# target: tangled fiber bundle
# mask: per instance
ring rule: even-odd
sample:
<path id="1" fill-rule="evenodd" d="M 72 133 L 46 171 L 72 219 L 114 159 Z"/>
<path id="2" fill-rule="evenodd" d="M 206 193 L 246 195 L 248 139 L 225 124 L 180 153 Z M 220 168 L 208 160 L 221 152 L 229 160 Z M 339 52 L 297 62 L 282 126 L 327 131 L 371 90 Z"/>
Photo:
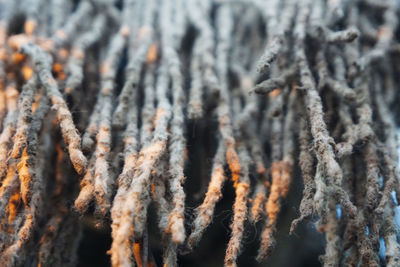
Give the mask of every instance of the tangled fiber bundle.
<path id="1" fill-rule="evenodd" d="M 0 266 L 75 266 L 78 261 L 78 250 L 85 238 L 81 225 L 91 225 L 100 229 L 110 227 L 112 240 L 108 252 L 113 266 L 178 266 L 178 256 L 196 252 L 201 238 L 207 239 L 207 230 L 217 216 L 217 205 L 223 198 L 231 198 L 229 220 L 229 242 L 225 244 L 225 266 L 236 266 L 241 253 L 247 250 L 248 228 L 257 229 L 257 260 L 261 262 L 273 254 L 280 228 L 279 214 L 295 192 L 302 192 L 301 201 L 292 202 L 298 211 L 289 231 L 295 233 L 300 222 L 307 220 L 325 237 L 325 253 L 320 259 L 324 266 L 400 266 L 399 219 L 400 184 L 397 127 L 400 78 L 399 4 L 393 0 L 151 0 L 3 0 L 0 6 Z"/>

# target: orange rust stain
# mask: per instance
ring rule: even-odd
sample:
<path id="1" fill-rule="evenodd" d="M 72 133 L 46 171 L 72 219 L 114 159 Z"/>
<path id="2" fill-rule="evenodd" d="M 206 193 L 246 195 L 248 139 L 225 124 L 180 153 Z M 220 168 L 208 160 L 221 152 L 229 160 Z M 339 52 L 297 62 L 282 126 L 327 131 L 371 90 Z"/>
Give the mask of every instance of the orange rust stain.
<path id="1" fill-rule="evenodd" d="M 269 220 L 269 224 L 273 224 L 276 220 L 280 209 L 280 203 L 281 199 L 287 195 L 289 189 L 290 183 L 290 176 L 292 168 L 290 163 L 282 161 L 272 163 L 270 171 L 272 179 L 272 183 L 270 189 L 270 194 L 267 202 L 265 206 L 268 216 Z"/>
<path id="2" fill-rule="evenodd" d="M 279 95 L 281 91 L 281 90 L 282 89 L 278 88 L 273 90 L 269 93 L 269 97 L 272 99 L 273 99 Z"/>
<path id="3" fill-rule="evenodd" d="M 22 73 L 25 80 L 26 81 L 30 79 L 32 77 L 33 73 L 33 69 L 28 66 L 24 65 L 22 68 Z"/>
<path id="4" fill-rule="evenodd" d="M 37 109 L 40 98 L 40 96 L 38 93 L 35 97 L 35 100 L 32 104 L 32 113 L 35 113 L 36 109 Z"/>
<path id="5" fill-rule="evenodd" d="M 56 147 L 57 155 L 57 162 L 61 162 L 63 160 L 64 152 L 60 145 L 58 143 Z"/>
<path id="6" fill-rule="evenodd" d="M 56 73 L 56 75 L 57 79 L 61 80 L 65 80 L 66 79 L 66 75 L 63 70 L 64 70 L 64 68 L 62 64 L 58 62 L 54 63 L 52 67 L 52 71 Z"/>
<path id="7" fill-rule="evenodd" d="M 39 243 L 39 244 L 43 244 L 45 242 L 46 238 L 44 235 L 43 235 L 40 240 Z M 40 264 L 37 266 L 42 266 Z"/>
<path id="8" fill-rule="evenodd" d="M 232 180 L 234 183 L 235 188 L 240 178 L 240 170 L 241 172 L 240 162 L 235 150 L 231 147 L 228 147 L 226 153 L 226 160 L 231 171 L 232 175 Z"/>
<path id="9" fill-rule="evenodd" d="M 58 73 L 63 71 L 63 66 L 59 63 L 57 62 L 53 64 L 52 69 L 54 72 Z"/>
<path id="10" fill-rule="evenodd" d="M 17 52 L 15 53 L 13 53 L 11 58 L 12 62 L 17 64 L 22 62 L 25 58 L 24 54 Z"/>
<path id="11" fill-rule="evenodd" d="M 31 176 L 29 170 L 29 166 L 28 159 L 29 161 L 29 157 L 26 146 L 23 150 L 21 158 L 17 166 L 19 177 L 21 183 L 22 197 L 24 203 L 28 203 L 28 200 L 27 195 L 25 192 L 29 190 L 29 185 L 31 180 Z"/>
<path id="12" fill-rule="evenodd" d="M 8 224 L 10 224 L 14 221 L 15 217 L 16 217 L 20 199 L 20 192 L 18 189 L 10 198 L 9 202 L 6 209 L 7 213 L 9 214 L 8 219 Z"/>
<path id="13" fill-rule="evenodd" d="M 142 261 L 140 253 L 141 251 L 140 243 L 136 242 L 135 242 L 133 246 L 133 251 L 136 262 L 138 266 L 138 267 L 142 267 Z"/>
<path id="14" fill-rule="evenodd" d="M 320 225 L 317 229 L 317 231 L 321 233 L 325 232 L 326 226 L 324 225 Z"/>
<path id="15" fill-rule="evenodd" d="M 31 20 L 27 20 L 24 25 L 24 30 L 27 35 L 32 35 L 34 32 L 36 28 L 37 23 L 35 21 Z"/>
<path id="16" fill-rule="evenodd" d="M 154 198 L 156 197 L 155 189 L 155 185 L 153 182 L 151 185 L 151 191 Z"/>
<path id="17" fill-rule="evenodd" d="M 157 46 L 154 44 L 152 44 L 149 48 L 146 58 L 146 62 L 150 64 L 151 63 L 155 62 L 157 60 L 158 54 Z"/>
<path id="18" fill-rule="evenodd" d="M 60 72 L 60 74 L 59 72 L 57 77 L 58 79 L 63 81 L 66 80 L 66 76 L 67 77 L 65 73 L 64 72 Z"/>

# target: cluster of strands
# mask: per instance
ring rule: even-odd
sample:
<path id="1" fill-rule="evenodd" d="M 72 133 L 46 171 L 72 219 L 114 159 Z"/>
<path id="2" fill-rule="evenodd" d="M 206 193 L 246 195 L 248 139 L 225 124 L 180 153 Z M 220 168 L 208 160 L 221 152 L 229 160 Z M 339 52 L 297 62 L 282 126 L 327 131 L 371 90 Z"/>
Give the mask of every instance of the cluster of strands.
<path id="1" fill-rule="evenodd" d="M 235 193 L 230 227 L 231 236 L 226 249 L 225 266 L 235 266 L 242 250 L 246 224 L 257 224 L 263 227 L 257 259 L 261 262 L 273 252 L 282 200 L 287 198 L 294 170 L 298 169 L 304 186 L 298 219 L 292 222 L 291 233 L 303 219 L 317 218 L 316 227 L 326 238 L 326 250 L 322 260 L 325 266 L 380 266 L 400 266 L 400 249 L 394 211 L 400 196 L 395 116 L 390 110 L 398 100 L 399 45 L 397 41 L 399 9 L 394 0 L 376 2 L 368 0 L 269 0 L 236 1 L 188 0 L 88 0 L 74 1 L 52 0 L 12 0 L 0 2 L 0 262 L 6 266 L 20 266 L 27 262 L 41 266 L 74 266 L 80 238 L 80 221 L 77 215 L 94 214 L 98 225 L 110 222 L 112 230 L 111 261 L 113 266 L 155 266 L 149 243 L 149 208 L 154 206 L 162 239 L 163 266 L 177 266 L 178 253 L 195 249 L 213 219 L 216 204 L 222 199 L 224 183 L 230 179 Z M 212 153 L 211 168 L 204 187 L 197 191 L 205 193 L 191 218 L 186 217 L 184 184 L 191 155 L 187 155 L 189 125 L 202 125 L 210 123 L 218 127 L 205 127 L 215 139 L 206 144 Z M 379 255 L 383 243 L 386 255 Z"/>

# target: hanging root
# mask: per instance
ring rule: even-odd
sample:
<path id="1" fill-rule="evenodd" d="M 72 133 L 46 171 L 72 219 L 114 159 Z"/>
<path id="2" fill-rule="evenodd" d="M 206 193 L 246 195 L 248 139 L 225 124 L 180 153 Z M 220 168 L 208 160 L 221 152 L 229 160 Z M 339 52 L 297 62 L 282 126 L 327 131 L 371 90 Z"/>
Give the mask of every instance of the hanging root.
<path id="1" fill-rule="evenodd" d="M 217 151 L 214 157 L 211 178 L 205 198 L 203 202 L 197 209 L 196 216 L 193 223 L 192 231 L 188 239 L 188 245 L 190 249 L 193 249 L 198 243 L 207 227 L 210 223 L 213 217 L 215 206 L 218 201 L 222 196 L 222 186 L 226 179 L 223 166 L 224 162 L 223 155 L 224 147 L 220 140 Z"/>
<path id="2" fill-rule="evenodd" d="M 399 164 L 399 42 L 398 5 L 395 0 L 376 1 L 274 0 L 265 1 L 223 0 L 75 0 L 0 1 L 0 266 L 73 266 L 91 259 L 84 258 L 99 247 L 86 245 L 103 241 L 104 235 L 111 235 L 111 245 L 107 253 L 113 266 L 154 266 L 162 260 L 163 266 L 196 265 L 221 265 L 220 249 L 225 248 L 225 266 L 252 265 L 248 251 L 254 239 L 260 241 L 256 258 L 272 265 L 284 264 L 278 256 L 296 249 L 292 260 L 302 264 L 325 246 L 325 252 L 319 259 L 324 266 L 400 266 L 399 226 L 400 179 Z M 229 241 L 223 238 L 224 226 L 229 232 Z M 296 236 L 282 238 L 288 230 Z M 181 254 L 195 252 L 190 256 L 181 258 Z"/>
<path id="3" fill-rule="evenodd" d="M 258 252 L 257 260 L 260 261 L 262 260 L 270 254 L 276 243 L 276 242 L 273 236 L 274 232 L 276 229 L 276 223 L 279 211 L 280 211 L 280 202 L 282 198 L 286 197 L 289 189 L 291 172 L 292 167 L 289 163 L 285 162 L 274 162 L 271 167 L 271 177 L 272 179 L 270 193 L 267 202 L 265 205 L 265 210 L 268 217 L 266 226 L 262 234 L 261 246 Z"/>
<path id="4" fill-rule="evenodd" d="M 238 182 L 235 186 L 235 193 L 236 195 L 233 209 L 234 215 L 232 223 L 230 227 L 232 231 L 231 237 L 228 243 L 225 258 L 225 266 L 236 266 L 236 261 L 240 251 L 241 245 L 244 229 L 244 223 L 247 217 L 248 208 L 247 207 L 247 200 L 249 192 L 249 188 L 248 165 L 250 160 L 249 156 L 247 152 L 243 146 L 241 146 L 239 152 L 239 157 L 242 165 L 242 169 L 241 176 Z"/>
<path id="5" fill-rule="evenodd" d="M 60 125 L 64 140 L 68 147 L 71 161 L 76 171 L 81 175 L 86 172 L 87 160 L 80 148 L 81 139 L 79 135 L 72 119 L 71 113 L 68 108 L 58 89 L 57 83 L 54 79 L 50 71 L 51 69 L 51 61 L 48 56 L 39 46 L 29 43 L 21 45 L 21 51 L 31 57 L 33 61 L 35 71 L 39 77 L 41 83 L 44 87 L 57 113 L 57 119 Z"/>

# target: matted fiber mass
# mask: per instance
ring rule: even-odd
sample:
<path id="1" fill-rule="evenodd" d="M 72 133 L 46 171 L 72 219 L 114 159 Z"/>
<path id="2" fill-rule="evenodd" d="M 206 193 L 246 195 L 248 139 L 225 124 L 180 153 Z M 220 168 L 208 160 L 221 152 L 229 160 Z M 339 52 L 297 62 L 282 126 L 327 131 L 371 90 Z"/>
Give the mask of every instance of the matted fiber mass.
<path id="1" fill-rule="evenodd" d="M 134 0 L 2 0 L 0 7 L 0 266 L 207 266 L 368 266 L 400 266 L 399 224 L 400 220 L 399 128 L 400 74 L 400 3 L 393 0 Z"/>

